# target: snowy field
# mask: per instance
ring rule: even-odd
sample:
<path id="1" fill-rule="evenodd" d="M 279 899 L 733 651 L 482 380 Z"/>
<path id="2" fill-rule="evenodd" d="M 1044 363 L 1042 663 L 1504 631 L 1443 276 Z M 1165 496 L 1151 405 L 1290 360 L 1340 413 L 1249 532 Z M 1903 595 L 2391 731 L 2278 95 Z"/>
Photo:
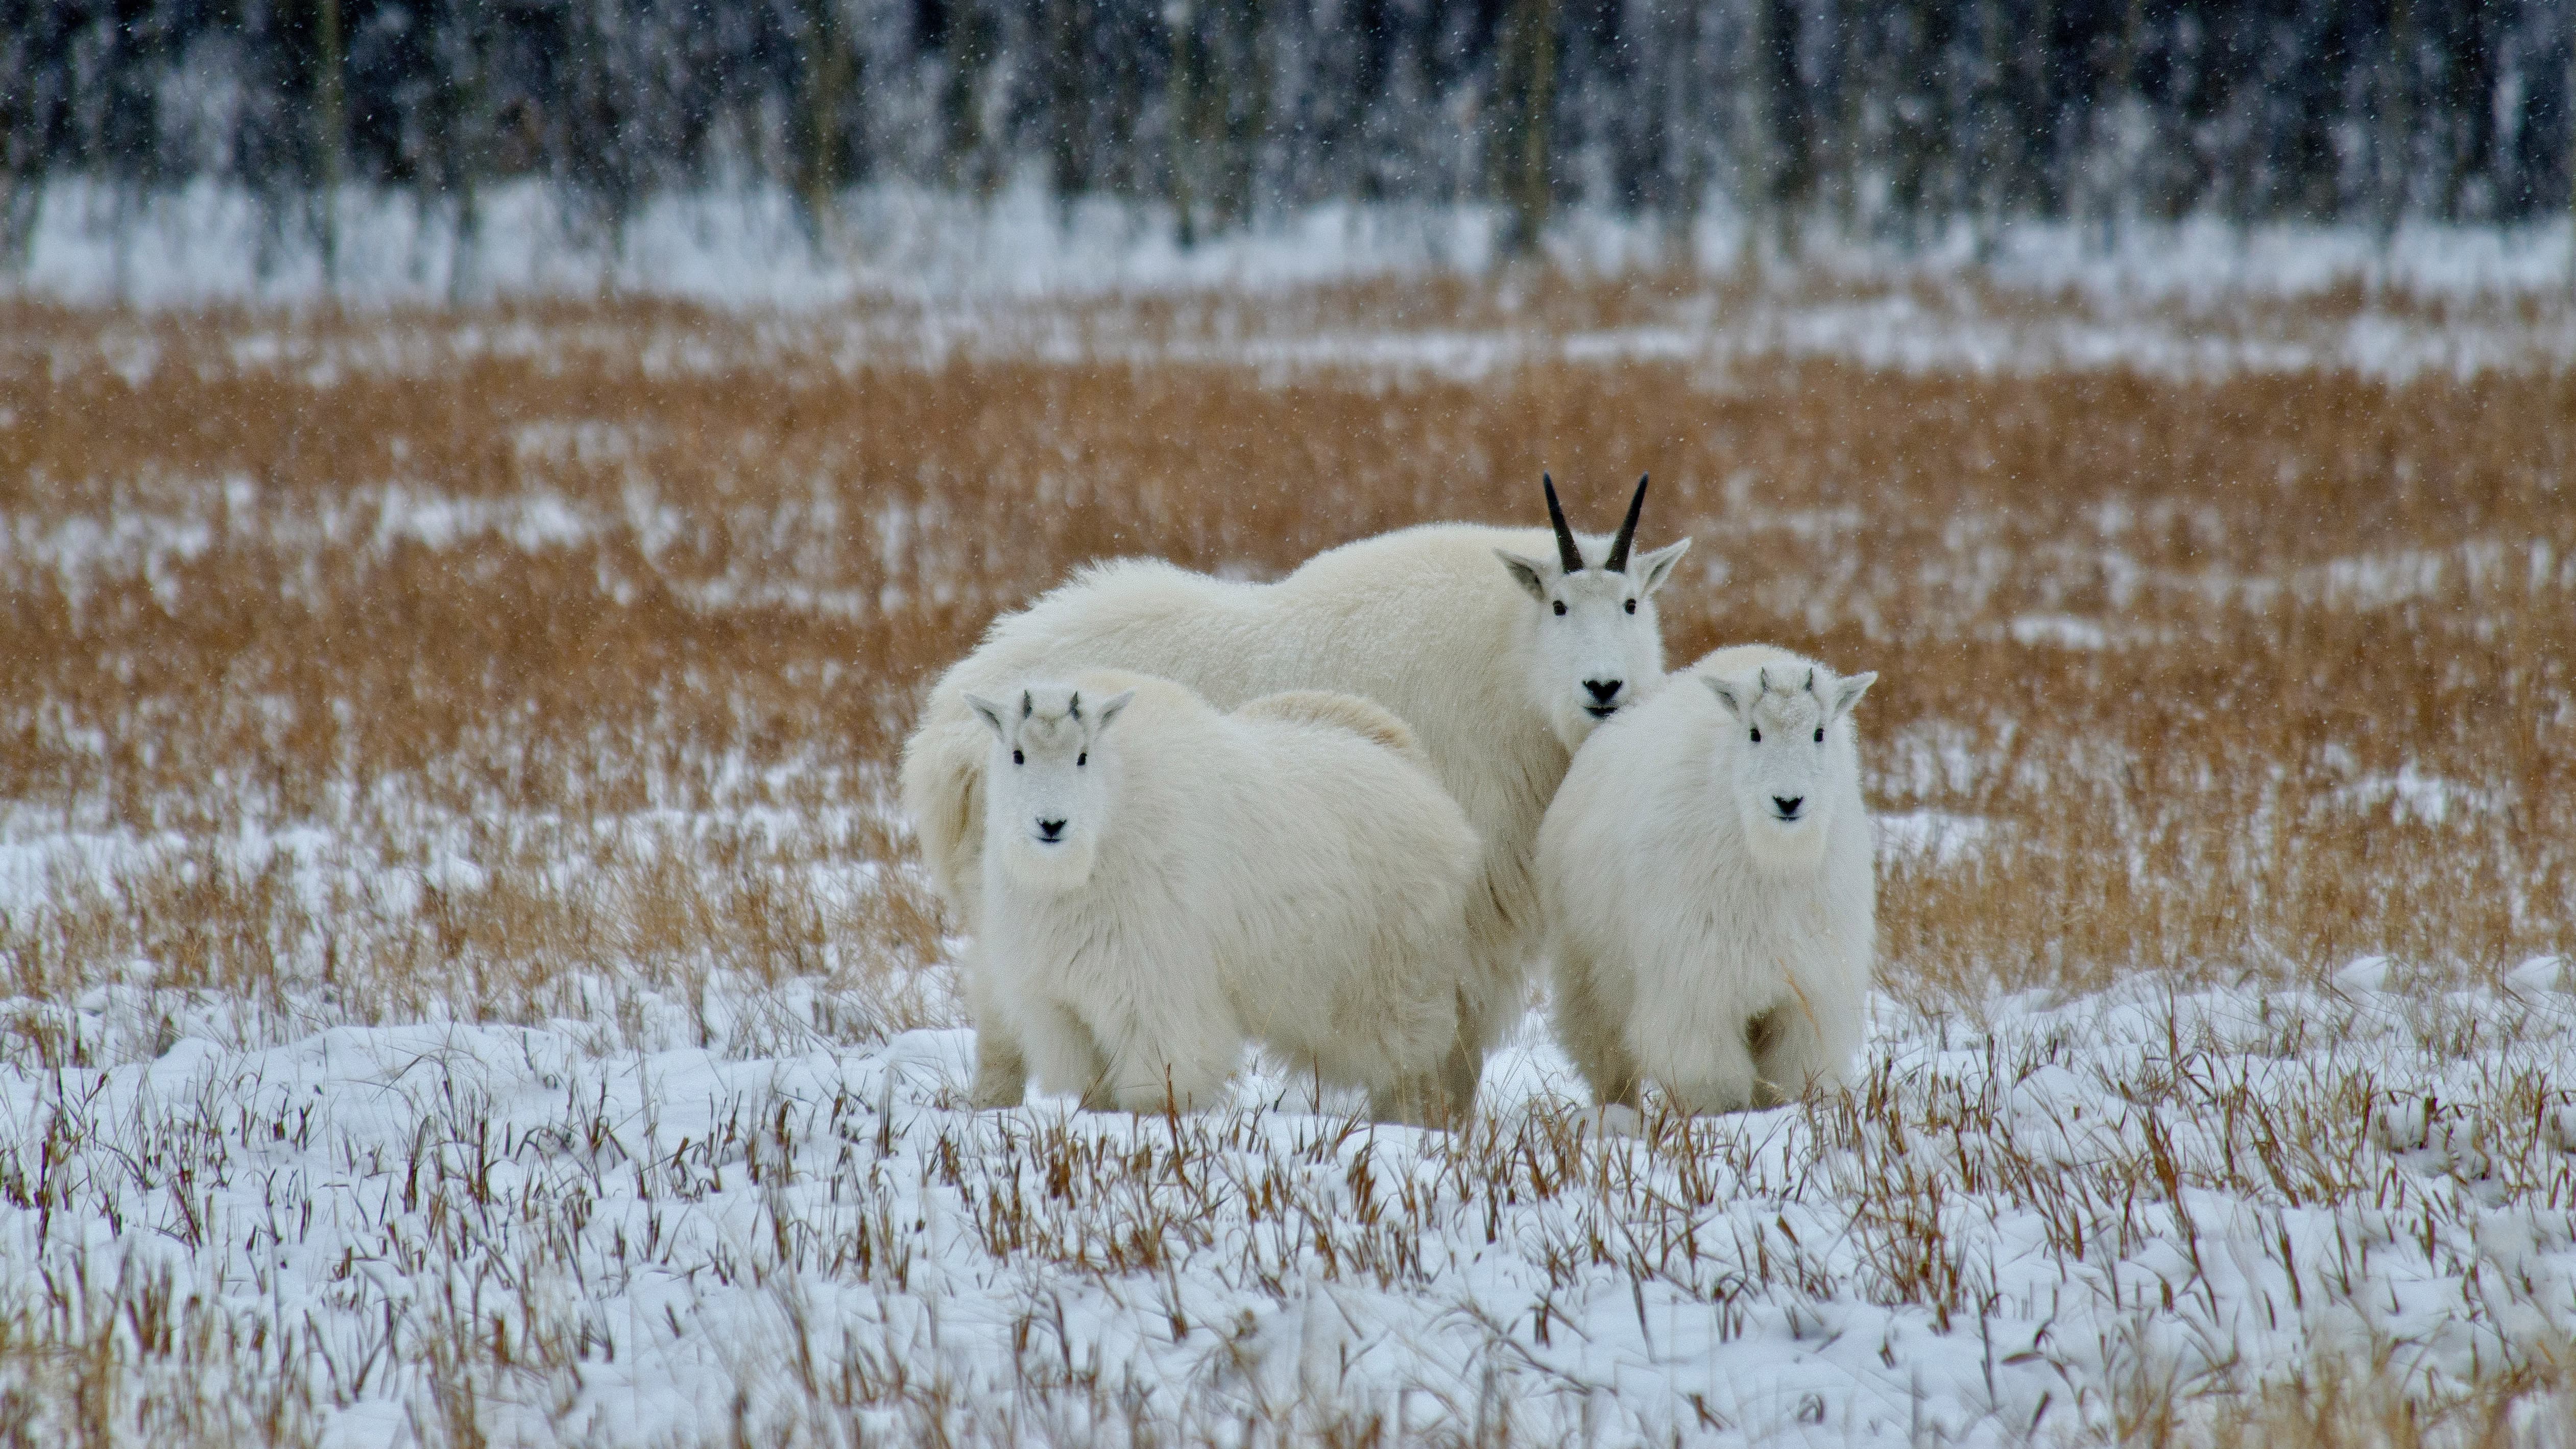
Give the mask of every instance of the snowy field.
<path id="1" fill-rule="evenodd" d="M 334 309 L 287 265 L 274 282 L 134 251 L 118 284 L 59 195 L 0 323 L 0 1416 L 12 1441 L 425 1444 L 2576 1443 L 2576 417 L 2565 235 L 2271 239 L 2113 269 L 2068 241 L 1989 265 L 1849 259 L 1743 276 L 1714 230 L 1682 268 L 1571 235 L 1555 270 L 1492 266 L 1478 217 L 1340 218 L 1181 257 L 1098 224 L 1079 271 L 1030 274 L 1049 215 L 941 221 L 1003 259 L 939 270 L 857 197 L 847 265 L 803 277 L 751 250 L 621 279 L 622 300 L 487 261 L 488 301 L 444 309 L 438 256 Z M 922 683 L 990 618 L 1089 557 L 1145 549 L 1256 578 L 1341 539 L 1427 517 L 1528 518 L 1543 465 L 1593 524 L 1651 466 L 1646 542 L 1695 536 L 1666 608 L 1672 656 L 1759 636 L 1882 673 L 1861 724 L 1881 849 L 1882 967 L 1864 1075 L 1846 1097 L 1719 1119 L 1602 1124 L 1534 1015 L 1491 1067 L 1481 1121 L 1462 1136 L 1373 1127 L 1257 1072 L 1229 1109 L 1178 1120 L 962 1106 L 969 1065 L 942 922 L 891 802 L 890 765 Z M 222 236 L 224 198 L 192 196 L 169 223 Z M 686 219 L 630 242 L 645 269 Z"/>
<path id="2" fill-rule="evenodd" d="M 1497 257 L 1503 217 L 1494 207 L 1335 203 L 1291 213 L 1183 250 L 1165 207 L 1097 199 L 1063 205 L 1027 184 L 981 199 L 890 185 L 849 191 L 819 238 L 783 191 L 712 192 L 655 198 L 613 238 L 541 183 L 496 187 L 472 241 L 460 241 L 451 207 L 423 206 L 409 193 L 351 188 L 338 198 L 336 265 L 324 266 L 318 201 L 272 218 L 248 192 L 207 182 L 151 193 L 69 180 L 48 188 L 21 267 L 0 275 L 0 295 L 153 308 L 337 302 L 372 307 L 613 296 L 666 298 L 772 314 L 773 331 L 822 309 L 823 345 L 934 362 L 956 354 L 1242 361 L 1282 370 L 1363 364 L 1472 377 L 1538 359 L 1677 362 L 1718 369 L 1785 356 L 1836 357 L 1916 370 L 2139 369 L 2172 376 L 2330 367 L 2395 378 L 2576 362 L 2576 231 L 2560 221 L 2521 228 L 2234 226 L 2217 221 L 2005 224 L 1980 237 L 1963 226 L 1914 250 L 1815 236 L 1793 263 L 1738 215 L 1718 209 L 1680 228 L 1580 211 L 1561 217 L 1543 241 L 1547 266 L 1577 276 L 1687 275 L 1698 282 L 1656 309 L 1571 328 L 1520 307 L 1529 282 Z M 1480 280 L 1506 274 L 1474 316 L 1420 317 L 1401 295 L 1351 316 L 1311 316 L 1297 293 L 1332 284 Z M 1189 325 L 1170 333 L 1104 301 L 1177 296 Z M 870 302 L 865 324 L 838 308 Z"/>
<path id="3" fill-rule="evenodd" d="M 1867 1077 L 1847 1101 L 1601 1136 L 1552 1048 L 1532 1038 L 1499 1058 L 1485 1123 L 1464 1139 L 1310 1113 L 1273 1082 L 1235 1109 L 1177 1121 L 1077 1114 L 1061 1101 L 998 1114 L 964 1110 L 968 1033 L 921 1029 L 861 1045 L 742 1029 L 774 1002 L 669 1003 L 632 1041 L 604 1050 L 596 1024 L 346 1026 L 247 1052 L 192 1033 L 124 1066 L 12 1072 L 5 1171 L 19 1326 L 117 1373 L 96 1386 L 118 1431 L 260 1438 L 281 1428 L 332 1443 L 491 1441 L 1164 1442 L 1364 1439 L 1994 1443 L 2150 1437 L 2216 1387 L 2284 1382 L 2283 1427 L 2344 1394 L 2372 1421 L 2506 1373 L 2549 1373 L 2576 1313 L 2576 1108 L 2565 1099 L 2572 1012 L 2540 966 L 2509 992 L 2403 997 L 2361 986 L 2009 997 L 1955 1016 L 1879 1004 Z M 2461 1437 L 2547 1438 L 2566 1427 L 2563 1399 L 2481 1406 Z M 135 1003 L 109 992 L 54 1014 L 63 1035 L 104 1037 Z"/>

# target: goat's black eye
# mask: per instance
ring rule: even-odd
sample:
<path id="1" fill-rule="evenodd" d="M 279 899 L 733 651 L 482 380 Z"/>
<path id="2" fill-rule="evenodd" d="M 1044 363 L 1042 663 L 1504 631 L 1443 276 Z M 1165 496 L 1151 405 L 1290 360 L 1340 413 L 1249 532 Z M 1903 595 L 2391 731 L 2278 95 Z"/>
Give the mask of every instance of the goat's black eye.
<path id="1" fill-rule="evenodd" d="M 1750 741 L 1757 744 L 1761 742 L 1761 734 L 1757 726 L 1750 731 Z"/>
<path id="2" fill-rule="evenodd" d="M 1625 612 L 1632 615 L 1636 613 L 1637 607 L 1637 602 L 1633 599 L 1625 601 L 1624 608 Z"/>
<path id="3" fill-rule="evenodd" d="M 1018 749 L 1014 749 L 1013 754 L 1014 765 L 1025 765 L 1025 760 L 1024 752 Z"/>
<path id="4" fill-rule="evenodd" d="M 1818 743 L 1823 743 L 1825 739 L 1825 732 L 1822 727 L 1818 727 L 1814 732 L 1814 741 Z"/>
<path id="5" fill-rule="evenodd" d="M 1568 611 L 1568 606 L 1563 600 L 1553 602 L 1553 611 L 1556 616 L 1565 616 Z"/>
<path id="6" fill-rule="evenodd" d="M 1077 760 L 1077 766 L 1081 767 L 1087 764 L 1087 751 L 1078 753 Z M 1821 740 L 1821 732 L 1819 732 L 1819 737 Z"/>

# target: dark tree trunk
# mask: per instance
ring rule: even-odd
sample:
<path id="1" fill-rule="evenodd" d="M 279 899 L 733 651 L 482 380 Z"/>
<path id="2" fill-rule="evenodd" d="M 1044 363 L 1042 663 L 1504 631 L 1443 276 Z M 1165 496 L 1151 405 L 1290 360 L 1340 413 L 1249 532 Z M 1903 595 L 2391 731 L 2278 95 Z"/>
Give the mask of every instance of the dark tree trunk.
<path id="1" fill-rule="evenodd" d="M 1498 191 L 1508 208 L 1509 221 L 1504 234 L 1504 250 L 1517 254 L 1535 248 L 1550 213 L 1554 178 L 1551 162 L 1552 128 L 1558 60 L 1559 0 L 1510 0 L 1500 38 L 1497 78 L 1502 123 L 1497 134 Z"/>
<path id="2" fill-rule="evenodd" d="M 2386 150 L 2377 209 L 2378 222 L 2383 235 L 2393 232 L 2411 202 L 2419 146 L 2414 103 L 2418 45 L 2413 0 L 2390 0 L 2381 141 Z"/>
<path id="3" fill-rule="evenodd" d="M 1217 125 L 1220 141 L 1213 198 L 1214 224 L 1221 231 L 1249 225 L 1255 208 L 1262 142 L 1269 126 L 1270 106 L 1267 5 L 1261 0 L 1240 0 L 1217 8 L 1215 34 L 1219 46 L 1201 75 L 1208 84 L 1205 115 Z"/>
<path id="4" fill-rule="evenodd" d="M 803 24 L 800 38 L 803 98 L 798 193 L 811 240 L 818 249 L 829 249 L 836 243 L 837 198 L 844 180 L 845 133 L 843 126 L 844 105 L 854 79 L 855 57 L 842 29 L 837 0 L 803 0 Z"/>
<path id="5" fill-rule="evenodd" d="M 326 287 L 337 288 L 339 252 L 339 209 L 347 131 L 344 100 L 345 60 L 339 0 L 316 0 L 317 66 L 315 81 L 315 146 L 319 195 L 317 212 L 321 255 Z"/>
<path id="6" fill-rule="evenodd" d="M 1047 62 L 1050 78 L 1048 151 L 1053 192 L 1069 217 L 1072 200 L 1091 187 L 1089 119 L 1086 91 L 1088 0 L 1044 0 L 1047 18 Z"/>
<path id="7" fill-rule="evenodd" d="M 1187 250 L 1198 241 L 1198 207 L 1203 189 L 1200 177 L 1209 130 L 1204 99 L 1208 89 L 1201 79 L 1204 67 L 1204 48 L 1200 38 L 1198 12 L 1187 0 L 1180 0 L 1167 13 L 1170 76 L 1167 106 L 1170 119 L 1169 186 L 1176 219 L 1178 245 Z"/>
<path id="8" fill-rule="evenodd" d="M 2444 171 L 2440 205 L 2444 219 L 2454 221 L 2487 219 L 2463 214 L 2471 181 L 2489 173 L 2494 161 L 2496 129 L 2494 106 L 2487 101 L 2497 90 L 2496 22 L 2494 0 L 2465 0 L 2465 13 L 2458 16 L 2458 33 L 2448 50 L 2446 107 L 2456 131 Z"/>
<path id="9" fill-rule="evenodd" d="M 940 36 L 946 66 L 939 94 L 942 172 L 947 183 L 988 196 L 1003 179 L 1002 138 L 987 133 L 987 88 L 994 83 L 992 72 L 1002 53 L 1002 30 L 990 0 L 958 0 Z"/>
<path id="10" fill-rule="evenodd" d="M 1812 127 L 1798 61 L 1798 12 L 1795 0 L 1759 0 L 1760 17 L 1756 48 L 1763 91 L 1768 166 L 1766 207 L 1781 251 L 1792 255 L 1799 249 L 1799 230 L 1813 195 L 1816 177 Z"/>

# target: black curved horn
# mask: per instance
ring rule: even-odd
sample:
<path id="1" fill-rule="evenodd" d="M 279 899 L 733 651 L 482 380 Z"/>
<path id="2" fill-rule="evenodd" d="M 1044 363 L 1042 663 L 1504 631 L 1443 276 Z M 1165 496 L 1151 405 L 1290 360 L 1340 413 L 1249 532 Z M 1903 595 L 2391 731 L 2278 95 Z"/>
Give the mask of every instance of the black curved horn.
<path id="1" fill-rule="evenodd" d="M 1650 475 L 1641 474 L 1640 480 L 1605 565 L 1607 571 L 1624 572 L 1638 522 Z"/>
<path id="2" fill-rule="evenodd" d="M 1564 515 L 1550 476 L 1543 472 L 1543 482 L 1550 518 L 1559 548 L 1561 562 L 1564 572 L 1570 575 L 1582 571 L 1585 566 L 1574 537 Z"/>

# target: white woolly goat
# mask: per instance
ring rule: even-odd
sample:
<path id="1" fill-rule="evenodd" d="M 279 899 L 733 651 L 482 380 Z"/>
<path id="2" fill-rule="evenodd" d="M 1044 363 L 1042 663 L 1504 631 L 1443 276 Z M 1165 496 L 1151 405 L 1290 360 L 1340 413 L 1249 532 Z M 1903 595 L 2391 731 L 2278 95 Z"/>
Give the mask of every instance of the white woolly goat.
<path id="1" fill-rule="evenodd" d="M 1311 692 L 1268 695 L 1225 715 L 1173 682 L 1116 671 L 1087 671 L 1066 684 L 1028 684 L 998 701 L 966 697 L 992 734 L 986 789 L 979 977 L 1046 1089 L 1081 1093 L 1086 1106 L 1141 1111 L 1210 1106 L 1239 1063 L 1247 1037 L 1269 1045 L 1301 1074 L 1369 1090 L 1380 1118 L 1420 1122 L 1433 1106 L 1420 1093 L 1452 1039 L 1465 944 L 1459 929 L 1479 849 L 1462 811 L 1436 783 L 1400 720 L 1360 698 Z"/>
<path id="2" fill-rule="evenodd" d="M 1572 754 L 1593 727 L 1650 690 L 1663 672 L 1654 596 L 1690 540 L 1629 557 L 1646 486 L 1642 478 L 1616 537 L 1576 537 L 1547 481 L 1548 531 L 1433 523 L 1363 540 L 1320 554 L 1275 584 L 1223 581 L 1157 561 L 1127 560 L 1090 567 L 1022 612 L 996 619 L 977 649 L 942 676 L 904 753 L 901 788 L 936 885 L 970 932 L 977 932 L 986 741 L 964 699 L 969 690 L 995 695 L 1025 680 L 1086 668 L 1122 668 L 1174 679 L 1223 708 L 1281 690 L 1327 690 L 1365 697 L 1402 719 L 1484 843 L 1479 883 L 1466 908 L 1470 966 L 1459 984 L 1459 1036 L 1439 1069 L 1448 1114 L 1471 1109 L 1485 1052 L 1518 1017 L 1540 928 L 1531 856 L 1538 825 Z M 1025 1063 L 980 996 L 971 966 L 966 990 L 978 1027 L 977 1105 L 1016 1104 L 1025 1089 Z"/>
<path id="3" fill-rule="evenodd" d="M 1538 870 L 1552 933 L 1557 1034 L 1602 1105 L 1638 1106 L 1640 1077 L 1653 1078 L 1684 1111 L 1724 1111 L 1777 1103 L 1841 1081 L 1859 1044 L 1875 945 L 1873 853 L 1849 711 L 1877 676 L 1844 677 L 1784 649 L 1752 644 L 1717 650 L 1674 676 L 1654 699 L 1596 732 L 1577 757 L 1545 819 L 1538 842 Z"/>

